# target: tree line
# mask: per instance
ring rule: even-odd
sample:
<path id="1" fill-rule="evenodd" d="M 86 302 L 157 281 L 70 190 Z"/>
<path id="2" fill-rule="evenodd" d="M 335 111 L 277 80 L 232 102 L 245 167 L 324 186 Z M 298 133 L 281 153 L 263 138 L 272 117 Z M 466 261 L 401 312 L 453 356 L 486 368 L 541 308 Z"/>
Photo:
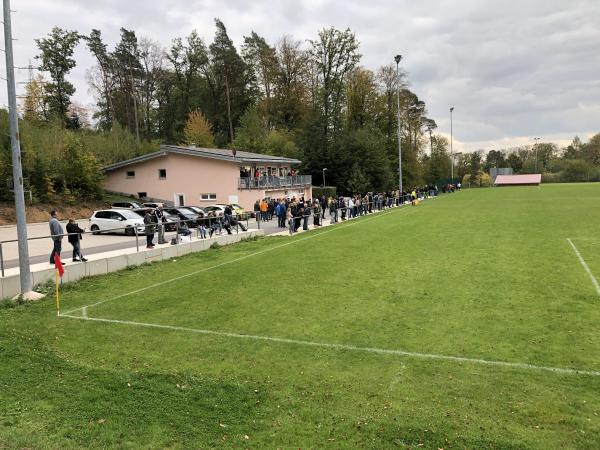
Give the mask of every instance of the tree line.
<path id="1" fill-rule="evenodd" d="M 542 182 L 575 182 L 600 181 L 600 132 L 585 142 L 576 136 L 568 146 L 561 148 L 553 143 L 540 143 L 506 149 L 491 150 L 486 153 L 482 150 L 458 155 L 456 171 L 457 175 L 464 183 L 477 186 L 490 184 L 490 179 L 484 175 L 494 168 L 511 168 L 515 174 L 542 173 Z"/>

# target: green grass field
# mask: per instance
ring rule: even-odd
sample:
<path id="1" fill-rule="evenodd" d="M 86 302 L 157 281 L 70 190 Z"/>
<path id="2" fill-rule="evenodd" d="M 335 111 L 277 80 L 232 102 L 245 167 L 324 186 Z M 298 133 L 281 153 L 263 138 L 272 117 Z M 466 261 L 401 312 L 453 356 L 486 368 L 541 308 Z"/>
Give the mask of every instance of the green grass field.
<path id="1" fill-rule="evenodd" d="M 393 448 L 595 449 L 600 448 L 600 296 L 566 238 L 570 238 L 593 273 L 600 278 L 600 184 L 470 190 L 292 237 L 260 239 L 64 286 L 61 304 L 71 317 L 56 317 L 52 295 L 39 304 L 0 308 L 0 448 L 148 447 L 153 448 Z"/>

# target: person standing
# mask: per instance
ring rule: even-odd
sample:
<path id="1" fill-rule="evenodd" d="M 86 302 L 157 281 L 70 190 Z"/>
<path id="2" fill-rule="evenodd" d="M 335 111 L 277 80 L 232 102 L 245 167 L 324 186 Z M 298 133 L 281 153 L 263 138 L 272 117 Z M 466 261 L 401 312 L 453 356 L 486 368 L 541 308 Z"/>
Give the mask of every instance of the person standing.
<path id="1" fill-rule="evenodd" d="M 308 222 L 312 212 L 310 207 L 308 204 L 304 203 L 303 216 L 303 225 L 302 227 L 304 231 L 308 231 Z"/>
<path id="2" fill-rule="evenodd" d="M 164 236 L 165 227 L 164 224 L 166 221 L 162 205 L 159 205 L 154 211 L 155 221 L 158 225 L 158 244 L 165 244 L 166 242 Z"/>
<path id="3" fill-rule="evenodd" d="M 51 237 L 53 241 L 53 249 L 49 259 L 50 264 L 55 264 L 55 254 L 60 255 L 62 248 L 62 242 L 64 231 L 60 222 L 59 222 L 57 213 L 54 209 L 50 213 L 51 217 L 49 221 L 49 225 Z"/>
<path id="4" fill-rule="evenodd" d="M 150 249 L 154 248 L 153 241 L 155 230 L 155 216 L 151 212 L 151 210 L 147 210 L 144 217 L 145 231 L 147 243 L 147 247 L 146 248 Z"/>
<path id="5" fill-rule="evenodd" d="M 71 218 L 68 222 L 66 226 L 66 230 L 68 234 L 68 242 L 72 245 L 73 249 L 73 262 L 77 262 L 80 261 L 85 262 L 88 260 L 82 256 L 80 245 L 82 237 L 81 235 L 84 231 L 84 229 L 81 229 L 75 221 Z"/>

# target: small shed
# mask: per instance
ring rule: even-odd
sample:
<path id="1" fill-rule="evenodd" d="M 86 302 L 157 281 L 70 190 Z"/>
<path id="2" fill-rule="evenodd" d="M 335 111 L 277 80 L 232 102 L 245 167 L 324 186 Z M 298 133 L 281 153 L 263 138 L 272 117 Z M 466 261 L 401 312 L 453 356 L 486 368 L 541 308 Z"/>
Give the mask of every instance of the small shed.
<path id="1" fill-rule="evenodd" d="M 498 175 L 495 180 L 494 184 L 497 186 L 538 186 L 541 182 L 541 174 L 527 174 L 523 175 Z"/>

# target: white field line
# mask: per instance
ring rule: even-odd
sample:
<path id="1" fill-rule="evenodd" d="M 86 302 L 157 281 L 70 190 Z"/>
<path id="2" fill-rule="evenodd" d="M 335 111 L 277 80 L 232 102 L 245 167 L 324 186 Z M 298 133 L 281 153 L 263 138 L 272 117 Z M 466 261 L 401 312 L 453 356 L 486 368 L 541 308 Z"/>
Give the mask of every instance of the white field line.
<path id="1" fill-rule="evenodd" d="M 571 246 L 576 255 L 584 269 L 590 278 L 593 284 L 596 289 L 597 294 L 600 295 L 600 286 L 597 280 L 592 273 L 587 264 L 578 250 L 570 238 L 567 238 L 567 240 Z"/>
<path id="2" fill-rule="evenodd" d="M 114 324 L 118 324 L 175 331 L 242 339 L 273 342 L 277 343 L 324 348 L 329 349 L 392 355 L 422 359 L 437 360 L 482 365 L 504 367 L 525 370 L 554 372 L 559 374 L 576 375 L 600 376 L 600 371 L 584 370 L 565 368 L 541 366 L 531 364 L 455 356 L 414 352 L 399 350 L 365 347 L 343 344 L 335 344 L 276 337 L 244 334 L 234 333 L 157 324 L 122 320 L 84 317 L 62 314 L 61 317 Z"/>
<path id="3" fill-rule="evenodd" d="M 371 220 L 385 216 L 396 211 L 406 210 L 407 208 L 400 207 L 366 218 L 353 219 L 351 223 L 346 222 L 343 226 L 334 226 L 330 229 L 288 242 L 262 250 L 237 258 L 205 268 L 201 269 L 179 276 L 135 290 L 122 294 L 112 298 L 106 299 L 100 301 L 67 311 L 59 316 L 65 316 L 71 314 L 84 308 L 90 308 L 104 303 L 110 301 L 116 300 L 170 283 L 211 270 L 231 264 L 262 254 L 309 239 L 321 236 L 334 231 L 344 229 L 353 225 L 365 223 Z"/>

